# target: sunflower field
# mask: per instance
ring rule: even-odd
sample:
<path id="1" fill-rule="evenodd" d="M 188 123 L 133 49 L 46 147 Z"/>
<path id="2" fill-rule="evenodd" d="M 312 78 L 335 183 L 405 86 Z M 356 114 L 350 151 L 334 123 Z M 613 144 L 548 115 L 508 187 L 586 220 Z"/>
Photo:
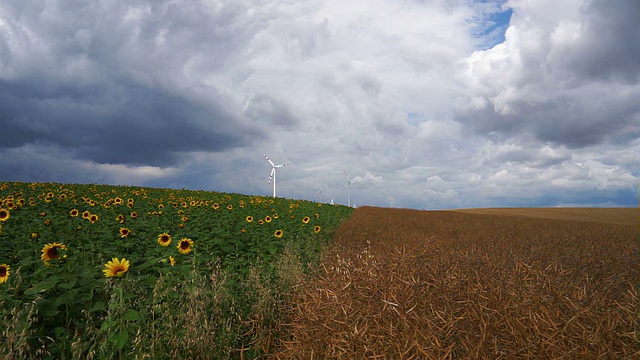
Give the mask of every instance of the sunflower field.
<path id="1" fill-rule="evenodd" d="M 310 273 L 339 223 L 350 216 L 352 208 L 296 200 L 202 191 L 102 185 L 0 182 L 0 357 L 7 359 L 108 358 L 255 358 L 267 353 L 284 331 L 281 311 L 298 284 Z"/>

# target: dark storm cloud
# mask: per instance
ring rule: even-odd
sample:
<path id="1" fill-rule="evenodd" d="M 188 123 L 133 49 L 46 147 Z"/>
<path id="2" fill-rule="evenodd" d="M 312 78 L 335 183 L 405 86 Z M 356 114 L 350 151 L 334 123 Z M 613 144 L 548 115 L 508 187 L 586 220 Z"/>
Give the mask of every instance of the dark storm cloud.
<path id="1" fill-rule="evenodd" d="M 245 112 L 245 116 L 253 122 L 264 122 L 268 124 L 290 129 L 299 124 L 299 121 L 285 102 L 278 100 L 267 94 L 258 94 L 249 100 Z"/>
<path id="2" fill-rule="evenodd" d="M 270 195 L 269 170 L 263 152 L 279 163 L 294 162 L 278 175 L 278 195 L 315 199 L 322 183 L 327 198 L 346 205 L 343 169 L 362 182 L 351 189 L 351 203 L 436 208 L 521 204 L 525 198 L 540 205 L 578 203 L 624 203 L 617 194 L 637 194 L 640 135 L 636 2 L 596 2 L 588 0 L 474 0 L 436 1 L 374 0 L 248 0 L 0 0 L 0 181 L 44 181 L 123 184 L 200 189 Z M 509 27 L 501 43 L 503 27 Z"/>
<path id="3" fill-rule="evenodd" d="M 255 126 L 251 131 L 233 111 L 215 87 L 208 86 L 192 73 L 206 75 L 209 69 L 223 66 L 238 43 L 233 41 L 251 33 L 252 25 L 233 20 L 242 13 L 242 8 L 230 6 L 208 7 L 202 2 L 173 3 L 136 1 L 117 3 L 69 1 L 53 2 L 14 2 L 0 4 L 0 19 L 4 30 L 0 35 L 0 102 L 0 148 L 17 147 L 32 143 L 60 146 L 79 159 L 97 162 L 165 166 L 175 163 L 177 153 L 195 151 L 218 151 L 243 145 L 250 135 L 256 135 Z"/>
<path id="4" fill-rule="evenodd" d="M 532 135 L 542 142 L 548 142 L 573 148 L 579 148 L 604 143 L 625 143 L 640 137 L 640 89 L 630 91 L 616 91 L 612 92 L 597 90 L 590 94 L 578 94 L 566 93 L 534 104 L 525 99 L 510 102 L 510 111 L 505 114 L 495 111 L 494 107 L 488 106 L 481 110 L 459 115 L 459 120 L 471 126 L 476 133 L 484 134 L 497 141 L 501 141 L 524 134 Z"/>
<path id="5" fill-rule="evenodd" d="M 242 145 L 245 134 L 252 133 L 238 126 L 233 115 L 225 113 L 219 109 L 212 109 L 184 98 L 138 86 L 119 86 L 106 92 L 100 92 L 94 96 L 78 98 L 63 92 L 54 98 L 41 98 L 13 93 L 10 85 L 0 83 L 0 106 L 3 110 L 0 121 L 3 131 L 0 137 L 0 147 L 18 147 L 31 143 L 43 143 L 71 149 L 76 158 L 101 163 L 144 164 L 158 166 L 167 166 L 177 161 L 176 153 L 194 151 L 221 151 L 228 148 Z"/>
<path id="6" fill-rule="evenodd" d="M 579 78 L 587 77 L 592 79 L 607 80 L 612 79 L 629 83 L 637 83 L 640 79 L 640 2 L 636 0 L 593 0 L 584 5 L 582 11 L 584 16 L 580 24 L 582 30 L 581 35 L 572 41 L 558 48 L 550 55 L 553 57 L 557 56 L 558 65 L 563 71 L 567 71 Z"/>

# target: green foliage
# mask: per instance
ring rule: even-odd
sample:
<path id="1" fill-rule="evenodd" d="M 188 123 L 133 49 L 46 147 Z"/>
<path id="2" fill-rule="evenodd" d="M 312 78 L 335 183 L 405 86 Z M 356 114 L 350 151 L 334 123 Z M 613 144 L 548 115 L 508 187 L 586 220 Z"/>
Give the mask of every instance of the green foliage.
<path id="1" fill-rule="evenodd" d="M 269 346 L 254 347 L 259 330 L 279 319 L 277 310 L 293 287 L 293 276 L 301 276 L 310 269 L 339 223 L 351 214 L 351 208 L 294 200 L 200 191 L 117 186 L 43 183 L 0 183 L 0 263 L 8 272 L 4 276 L 0 268 L 0 358 L 174 358 L 216 354 L 220 357 L 256 357 Z M 113 269 L 117 276 L 105 278 L 106 263 L 114 258 L 129 260 L 129 269 Z M 157 241 L 161 234 L 170 234 L 171 242 L 165 247 Z M 179 247 L 182 239 L 190 239 L 192 243 Z"/>

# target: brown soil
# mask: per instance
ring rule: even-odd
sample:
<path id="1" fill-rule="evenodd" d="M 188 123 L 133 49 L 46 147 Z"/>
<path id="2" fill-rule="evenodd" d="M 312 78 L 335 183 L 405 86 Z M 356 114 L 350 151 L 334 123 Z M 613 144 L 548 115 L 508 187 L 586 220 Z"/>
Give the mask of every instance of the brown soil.
<path id="1" fill-rule="evenodd" d="M 317 277 L 302 286 L 291 314 L 291 333 L 272 357 L 286 359 L 561 359 L 640 359 L 638 325 L 638 284 L 640 271 L 637 224 L 584 221 L 555 220 L 538 217 L 471 213 L 455 211 L 424 211 L 362 207 L 336 231 L 334 247 L 327 252 Z M 615 215 L 600 213 L 601 218 L 609 219 Z"/>

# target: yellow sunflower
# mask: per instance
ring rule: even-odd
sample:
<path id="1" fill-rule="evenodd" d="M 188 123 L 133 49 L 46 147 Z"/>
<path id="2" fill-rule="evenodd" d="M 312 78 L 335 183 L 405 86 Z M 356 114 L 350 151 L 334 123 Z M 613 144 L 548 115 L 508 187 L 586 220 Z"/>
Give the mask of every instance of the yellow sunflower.
<path id="1" fill-rule="evenodd" d="M 128 271 L 130 264 L 130 262 L 124 258 L 121 261 L 117 258 L 113 258 L 112 260 L 105 264 L 105 269 L 102 270 L 105 277 L 120 277 L 124 275 Z"/>
<path id="2" fill-rule="evenodd" d="M 55 260 L 59 260 L 67 257 L 65 255 L 61 255 L 60 252 L 62 250 L 67 250 L 67 246 L 61 243 L 53 242 L 55 243 L 50 243 L 45 245 L 41 251 L 42 252 L 41 256 L 41 260 L 43 261 L 45 265 L 50 266 L 50 261 Z"/>
<path id="3" fill-rule="evenodd" d="M 302 220 L 303 223 L 306 224 L 310 221 L 310 218 L 307 216 L 305 216 Z"/>
<path id="4" fill-rule="evenodd" d="M 272 219 L 270 216 L 266 216 L 265 218 L 265 222 L 269 223 L 273 220 Z"/>
<path id="5" fill-rule="evenodd" d="M 171 243 L 172 239 L 170 235 L 167 233 L 163 233 L 158 236 L 157 240 L 159 244 L 166 247 L 167 246 Z"/>
<path id="6" fill-rule="evenodd" d="M 314 232 L 317 233 L 319 233 L 321 231 L 321 227 L 319 226 L 315 226 L 314 228 Z"/>
<path id="7" fill-rule="evenodd" d="M 10 274 L 10 266 L 6 264 L 2 263 L 4 264 L 0 264 L 0 284 L 4 283 L 7 281 Z"/>
<path id="8" fill-rule="evenodd" d="M 278 231 L 277 229 L 274 233 L 274 236 L 278 237 L 276 238 L 281 238 L 283 235 L 283 231 L 279 229 Z"/>
<path id="9" fill-rule="evenodd" d="M 89 221 L 92 223 L 98 222 L 97 221 L 99 218 L 97 214 L 91 214 L 89 217 Z"/>
<path id="10" fill-rule="evenodd" d="M 119 232 L 121 236 L 121 238 L 125 238 L 126 237 L 131 233 L 130 229 L 126 228 L 122 227 L 124 228 L 120 228 Z"/>
<path id="11" fill-rule="evenodd" d="M 79 211 L 76 209 L 72 209 L 70 212 L 70 216 L 75 217 L 77 217 L 79 215 Z"/>
<path id="12" fill-rule="evenodd" d="M 178 251 L 183 254 L 187 254 L 191 252 L 191 248 L 193 245 L 193 241 L 190 239 L 186 238 L 182 238 L 179 242 L 177 246 Z"/>
<path id="13" fill-rule="evenodd" d="M 212 207 L 214 210 L 218 210 L 219 209 L 219 205 L 218 203 L 214 203 L 212 206 Z"/>
<path id="14" fill-rule="evenodd" d="M 9 211 L 5 209 L 0 209 L 0 221 L 7 221 L 5 220 L 9 219 L 10 215 Z"/>
<path id="15" fill-rule="evenodd" d="M 250 215 L 246 217 L 246 221 L 249 223 L 251 223 L 253 221 L 253 217 Z"/>
<path id="16" fill-rule="evenodd" d="M 91 215 L 92 214 L 88 211 L 84 211 L 82 214 L 82 218 L 86 219 L 90 219 L 89 218 Z"/>

